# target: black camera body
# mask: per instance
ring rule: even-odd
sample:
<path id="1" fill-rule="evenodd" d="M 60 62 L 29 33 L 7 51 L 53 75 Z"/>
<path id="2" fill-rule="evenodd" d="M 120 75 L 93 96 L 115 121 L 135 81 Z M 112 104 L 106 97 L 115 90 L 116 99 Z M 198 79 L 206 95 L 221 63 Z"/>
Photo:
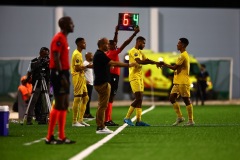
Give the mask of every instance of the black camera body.
<path id="1" fill-rule="evenodd" d="M 49 61 L 50 61 L 49 57 L 48 56 L 46 57 L 39 57 L 35 58 L 32 60 L 31 61 L 31 68 L 32 80 L 32 84 L 34 85 L 36 81 L 36 80 L 41 81 L 43 77 L 44 77 L 47 84 L 48 84 L 50 77 Z"/>
<path id="2" fill-rule="evenodd" d="M 40 57 L 39 60 L 39 64 L 38 62 L 39 66 L 37 67 L 39 67 L 41 72 L 39 73 L 43 75 L 41 76 L 45 76 L 46 74 L 45 70 L 46 71 L 48 68 L 49 70 L 49 61 L 50 61 L 49 57 L 43 57 L 45 58 Z"/>
<path id="3" fill-rule="evenodd" d="M 39 67 L 44 68 L 48 67 L 49 65 L 49 61 L 50 61 L 49 57 L 39 57 L 38 59 L 39 63 Z"/>

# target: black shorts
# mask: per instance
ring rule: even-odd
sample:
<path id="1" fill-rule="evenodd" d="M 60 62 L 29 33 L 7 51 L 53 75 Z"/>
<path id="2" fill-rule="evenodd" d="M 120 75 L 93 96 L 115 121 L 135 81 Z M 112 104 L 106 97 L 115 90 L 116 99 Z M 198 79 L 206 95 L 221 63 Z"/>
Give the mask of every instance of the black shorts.
<path id="1" fill-rule="evenodd" d="M 56 71 L 55 69 L 52 69 L 50 75 L 50 80 L 53 87 L 53 91 L 54 95 L 58 96 L 57 95 L 69 94 L 70 92 L 70 81 L 69 79 L 70 75 L 69 70 L 62 70 L 61 73 L 60 72 L 57 76 Z M 64 76 L 66 77 L 69 84 L 69 85 L 68 89 L 64 89 L 64 88 L 61 83 L 62 75 L 66 75 Z"/>
<path id="2" fill-rule="evenodd" d="M 111 92 L 110 94 L 112 95 L 116 95 L 117 94 L 119 79 L 119 75 L 114 74 L 110 74 L 110 78 Z"/>

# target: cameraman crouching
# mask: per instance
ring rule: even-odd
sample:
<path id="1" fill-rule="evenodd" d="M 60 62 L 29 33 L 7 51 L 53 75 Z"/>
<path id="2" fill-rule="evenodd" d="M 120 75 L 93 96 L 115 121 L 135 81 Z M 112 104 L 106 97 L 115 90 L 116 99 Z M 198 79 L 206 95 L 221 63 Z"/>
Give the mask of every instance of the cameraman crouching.
<path id="1" fill-rule="evenodd" d="M 44 96 L 44 90 L 42 82 L 43 78 L 45 79 L 46 85 L 46 86 L 48 90 L 47 92 L 49 93 L 50 74 L 49 65 L 49 49 L 45 47 L 41 47 L 39 54 L 39 57 L 32 59 L 29 65 L 27 76 L 27 81 L 32 80 L 33 92 L 33 96 L 31 101 L 29 107 L 27 115 L 27 125 L 32 125 L 32 118 L 34 115 L 34 110 L 35 112 L 36 121 L 38 121 L 38 124 L 45 124 L 47 123 L 47 119 L 48 109 L 47 102 Z M 34 88 L 35 86 L 35 90 L 34 92 Z"/>

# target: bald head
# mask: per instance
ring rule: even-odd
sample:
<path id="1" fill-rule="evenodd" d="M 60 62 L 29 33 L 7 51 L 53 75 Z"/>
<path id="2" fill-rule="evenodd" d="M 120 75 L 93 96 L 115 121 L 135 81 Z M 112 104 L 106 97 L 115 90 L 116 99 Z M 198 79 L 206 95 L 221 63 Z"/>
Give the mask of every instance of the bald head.
<path id="1" fill-rule="evenodd" d="M 65 24 L 70 22 L 71 20 L 72 19 L 68 16 L 64 17 L 63 17 L 59 19 L 58 24 L 61 29 L 64 29 Z"/>
<path id="2" fill-rule="evenodd" d="M 74 29 L 74 25 L 72 20 L 71 17 L 67 16 L 60 18 L 58 22 L 58 24 L 62 32 L 66 33 L 64 34 L 72 33 Z"/>
<path id="3" fill-rule="evenodd" d="M 104 37 L 104 38 L 99 39 L 97 44 L 99 49 L 100 50 L 104 52 L 108 51 L 109 40 L 108 39 Z"/>
<path id="4" fill-rule="evenodd" d="M 85 59 L 89 62 L 91 62 L 93 60 L 93 56 L 92 52 L 87 52 L 85 55 Z"/>

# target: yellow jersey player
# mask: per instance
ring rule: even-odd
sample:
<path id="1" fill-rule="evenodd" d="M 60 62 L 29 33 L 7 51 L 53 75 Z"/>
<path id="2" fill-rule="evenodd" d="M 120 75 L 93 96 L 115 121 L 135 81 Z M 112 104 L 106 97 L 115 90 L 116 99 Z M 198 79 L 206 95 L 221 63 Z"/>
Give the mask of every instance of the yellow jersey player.
<path id="1" fill-rule="evenodd" d="M 83 63 L 82 53 L 81 53 L 83 49 L 86 49 L 86 43 L 84 38 L 78 38 L 75 40 L 76 46 L 77 44 L 77 49 L 75 49 L 72 55 L 71 66 L 71 71 L 73 86 L 74 94 L 73 107 L 72 105 L 73 115 L 73 119 L 72 126 L 75 127 L 80 127 L 91 126 L 82 120 L 86 109 L 86 105 L 89 99 L 88 94 L 87 88 L 86 86 L 86 82 L 84 70 L 90 66 L 84 66 Z"/>
<path id="2" fill-rule="evenodd" d="M 138 64 L 137 66 L 129 68 L 129 79 L 132 90 L 135 96 L 135 98 L 131 104 L 125 118 L 124 117 L 124 122 L 128 124 L 130 126 L 134 126 L 134 125 L 130 118 L 134 110 L 136 109 L 136 126 L 150 126 L 150 125 L 142 121 L 141 122 L 142 108 L 142 103 L 144 87 L 143 80 L 142 65 L 151 64 L 158 64 L 158 62 L 156 62 L 147 58 L 141 51 L 145 46 L 145 38 L 141 36 L 139 36 L 138 38 L 137 36 L 135 47 L 132 48 L 129 52 L 129 63 L 134 63 L 134 62 Z"/>
<path id="3" fill-rule="evenodd" d="M 170 95 L 169 99 L 172 104 L 175 111 L 177 115 L 177 119 L 175 123 L 173 123 L 173 127 L 178 125 L 185 120 L 181 112 L 180 106 L 176 100 L 180 94 L 185 104 L 188 114 L 188 122 L 184 125 L 188 126 L 192 126 L 196 123 L 193 120 L 193 107 L 190 98 L 190 81 L 189 77 L 190 65 L 188 52 L 186 51 L 186 47 L 187 47 L 189 43 L 188 39 L 184 38 L 180 38 L 177 45 L 177 48 L 181 53 L 179 57 L 174 65 L 170 65 L 163 62 L 161 62 L 157 65 L 160 67 L 164 66 L 174 70 L 174 74 L 173 85 Z"/>

